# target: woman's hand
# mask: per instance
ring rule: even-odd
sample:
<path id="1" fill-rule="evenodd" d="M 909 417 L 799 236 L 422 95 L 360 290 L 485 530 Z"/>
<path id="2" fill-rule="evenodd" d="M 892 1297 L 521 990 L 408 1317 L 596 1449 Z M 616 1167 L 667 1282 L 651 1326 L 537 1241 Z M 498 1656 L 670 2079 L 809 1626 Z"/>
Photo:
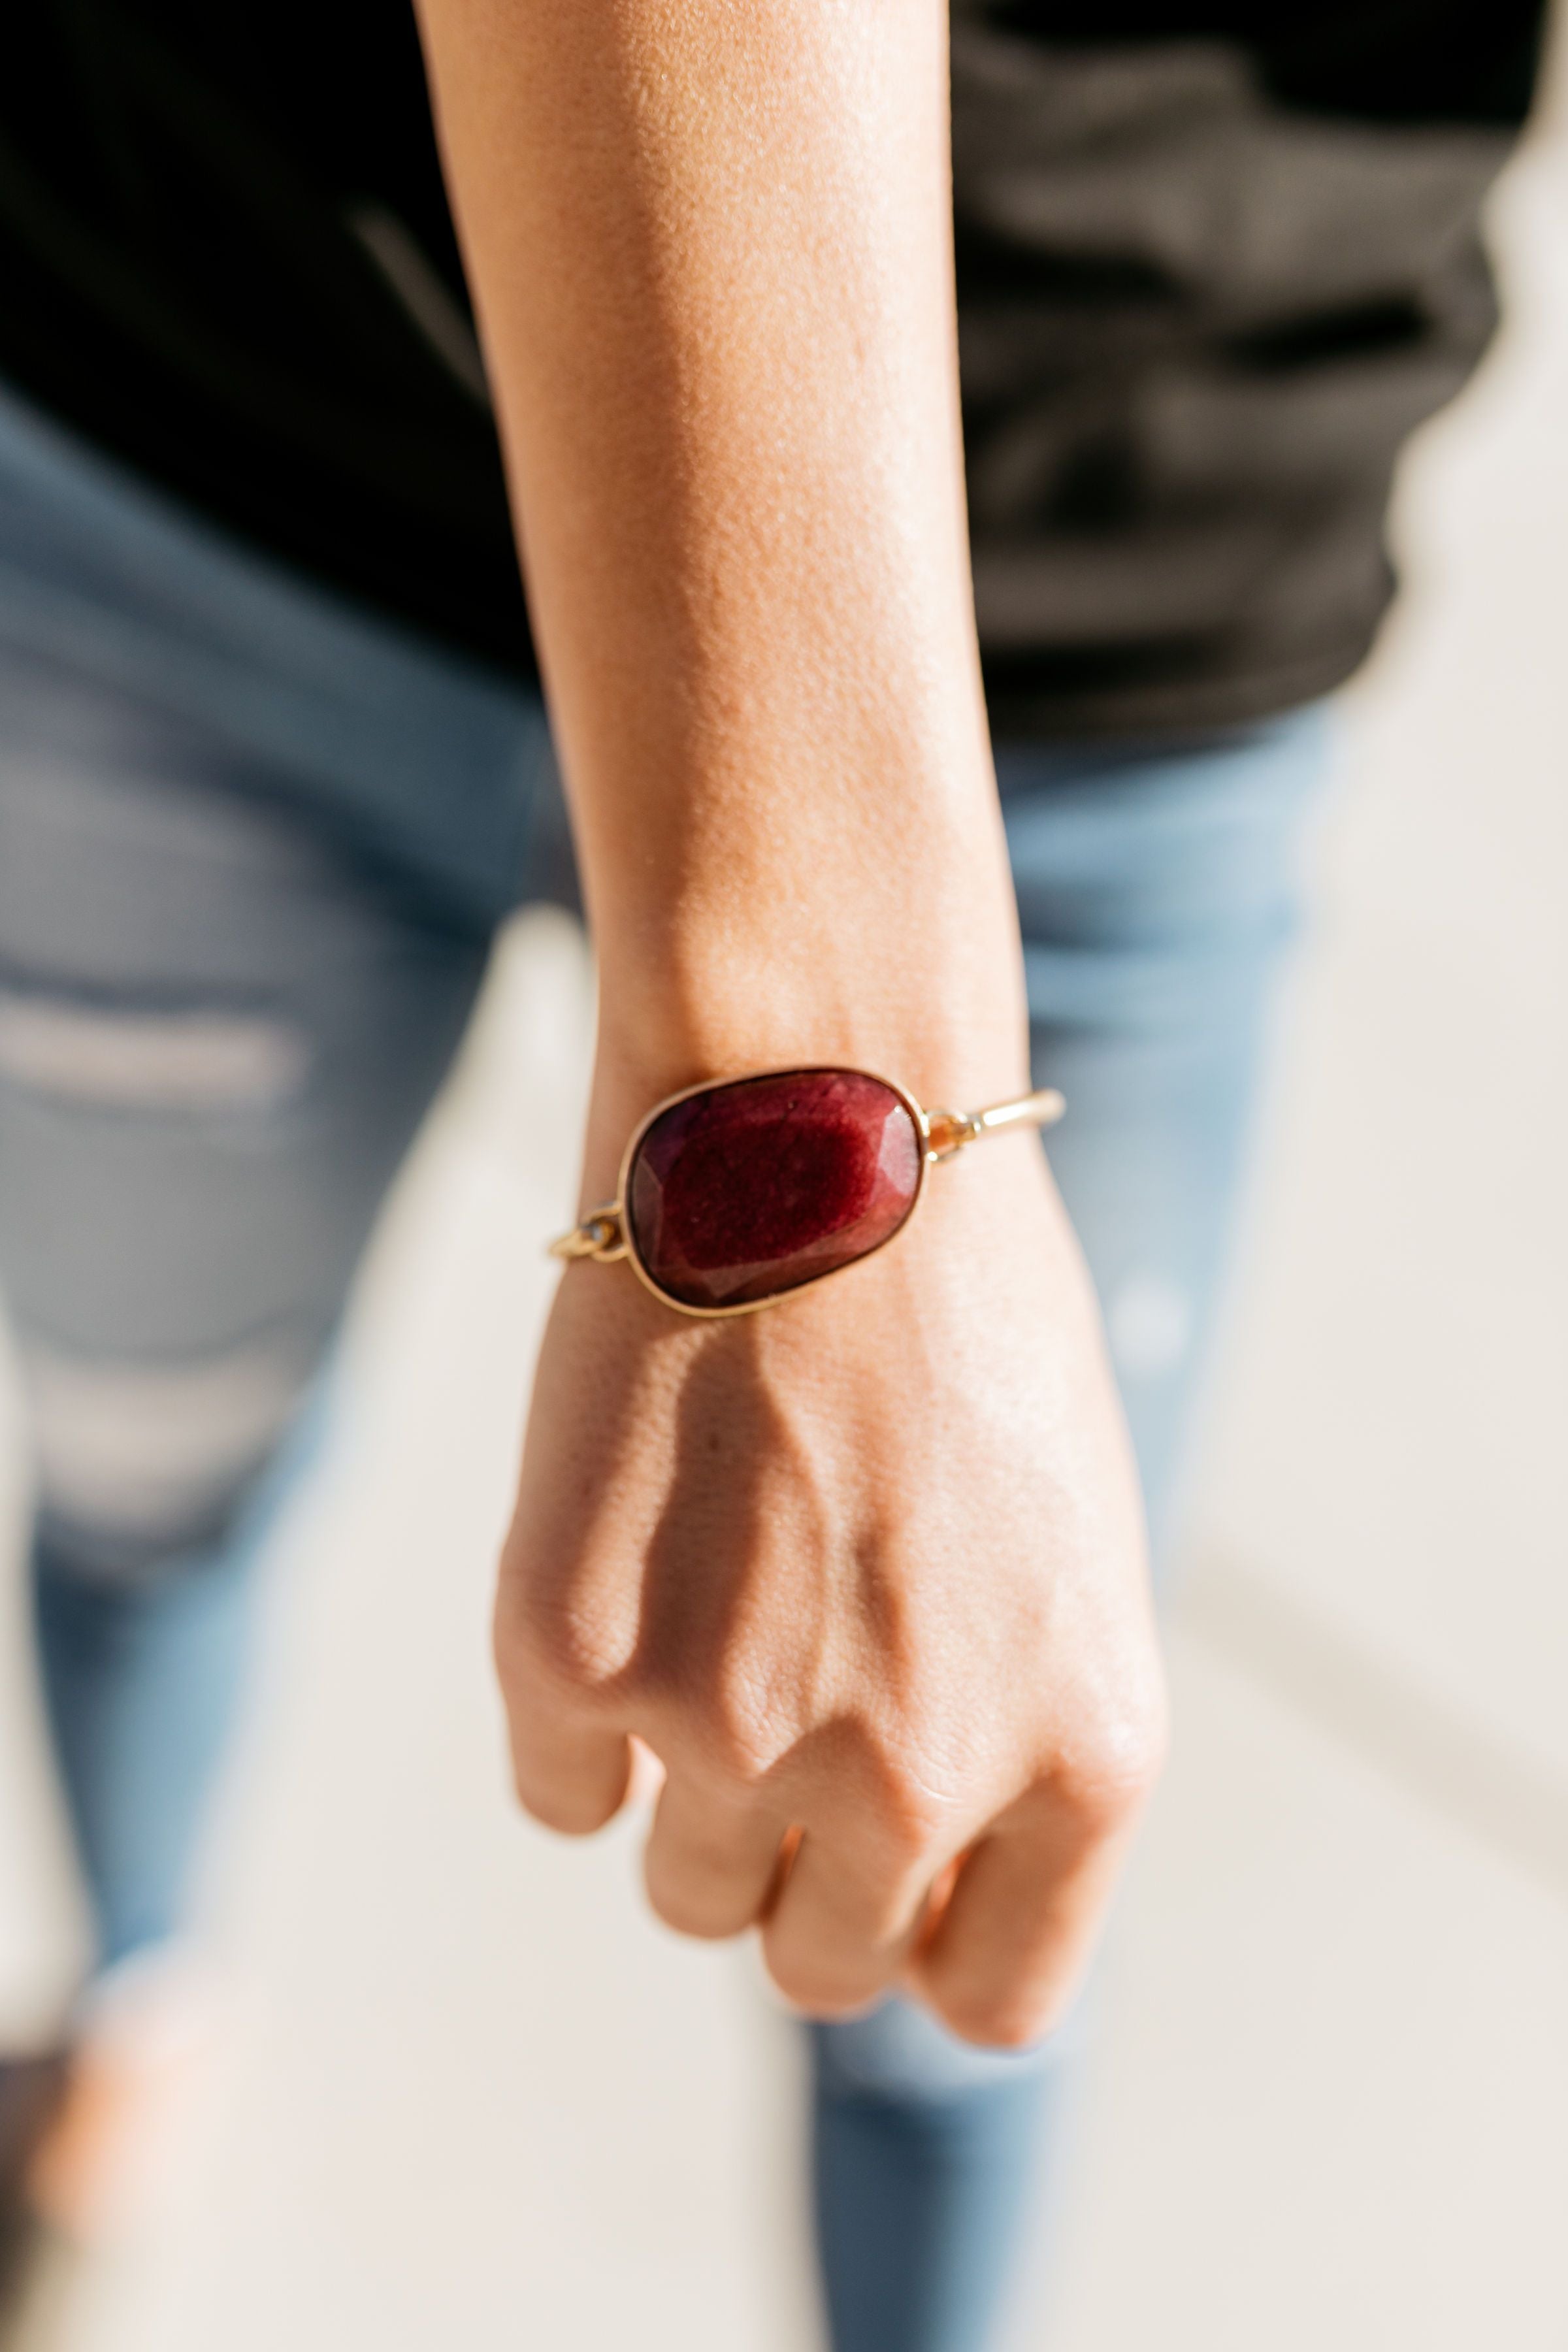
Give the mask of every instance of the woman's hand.
<path id="1" fill-rule="evenodd" d="M 670 1926 L 700 1937 L 728 1937 L 761 1919 L 767 1965 L 784 1993 L 814 2014 L 842 2014 L 902 1982 L 970 2040 L 1016 2045 L 1052 2024 L 1080 1971 L 1128 1832 L 1159 1763 L 1163 1713 L 1135 1485 L 1087 1279 L 1037 1147 L 1021 1136 L 932 1171 L 918 1216 L 890 1247 L 825 1285 L 755 1316 L 711 1323 L 679 1318 L 622 1269 L 580 1265 L 564 1275 L 545 1339 L 497 1612 L 497 1652 L 522 1803 L 542 1822 L 572 1833 L 595 1831 L 622 1805 L 637 1738 L 665 1767 L 646 1864 L 650 1900 Z"/>

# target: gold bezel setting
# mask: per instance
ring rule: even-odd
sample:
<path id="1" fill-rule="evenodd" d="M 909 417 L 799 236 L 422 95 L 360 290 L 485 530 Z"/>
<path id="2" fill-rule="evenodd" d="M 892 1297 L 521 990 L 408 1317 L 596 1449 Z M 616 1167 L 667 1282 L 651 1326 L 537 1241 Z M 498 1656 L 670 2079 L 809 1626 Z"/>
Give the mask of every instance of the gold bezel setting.
<path id="1" fill-rule="evenodd" d="M 644 1287 L 671 1310 L 697 1319 L 727 1319 L 768 1308 L 850 1271 L 898 1239 L 909 1225 L 923 1196 L 927 1171 L 977 1141 L 1016 1127 L 1043 1128 L 1056 1123 L 1066 1110 L 1065 1099 L 1056 1088 L 1044 1088 L 974 1112 L 929 1111 L 902 1085 L 882 1074 L 843 1064 L 789 1065 L 694 1083 L 658 1101 L 640 1119 L 628 1139 L 620 1160 L 616 1200 L 587 1213 L 578 1224 L 549 1244 L 550 1254 L 567 1262 L 628 1263 Z M 626 1209 L 633 1167 L 647 1131 L 674 1107 L 691 1098 L 753 1080 L 829 1075 L 850 1070 L 894 1094 L 910 1116 L 921 1145 L 919 1173 L 907 1210 L 891 1230 L 852 1259 L 758 1298 L 726 1306 L 696 1306 L 677 1297 L 660 1285 L 644 1263 Z"/>

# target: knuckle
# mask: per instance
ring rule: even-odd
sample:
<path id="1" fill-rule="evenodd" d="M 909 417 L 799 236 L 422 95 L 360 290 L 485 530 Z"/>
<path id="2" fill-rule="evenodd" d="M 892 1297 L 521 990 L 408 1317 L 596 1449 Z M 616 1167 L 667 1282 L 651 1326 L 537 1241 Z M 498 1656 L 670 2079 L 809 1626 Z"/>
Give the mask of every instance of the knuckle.
<path id="1" fill-rule="evenodd" d="M 909 1743 L 868 1742 L 870 1809 L 889 1845 L 912 1861 L 922 1855 L 942 1837 L 951 1819 L 952 1806 L 927 1779 L 922 1753 L 913 1752 Z"/>
<path id="2" fill-rule="evenodd" d="M 676 1933 L 697 1941 L 725 1941 L 742 1932 L 750 1919 L 738 1915 L 738 1905 L 710 1890 L 668 1880 L 652 1865 L 644 1872 L 649 1906 L 663 1924 Z"/>
<path id="3" fill-rule="evenodd" d="M 559 1787 L 542 1788 L 521 1772 L 514 1773 L 516 1794 L 522 1810 L 543 1827 L 563 1836 L 585 1839 L 604 1828 L 618 1808 L 598 1793 Z"/>
<path id="4" fill-rule="evenodd" d="M 586 1592 L 563 1593 L 531 1579 L 511 1578 L 503 1585 L 494 1615 L 493 1646 L 498 1670 L 503 1680 L 520 1667 L 579 1697 L 590 1696 L 625 1675 L 632 1647 L 614 1612 Z"/>
<path id="5" fill-rule="evenodd" d="M 1156 1696 L 1102 1717 L 1066 1761 L 1060 1780 L 1060 1793 L 1087 1832 L 1108 1836 L 1131 1822 L 1150 1797 L 1164 1765 L 1169 1731 L 1163 1698 Z"/>
<path id="6" fill-rule="evenodd" d="M 725 1857 L 713 1853 L 666 1853 L 656 1836 L 646 1847 L 643 1861 L 644 1885 L 649 1905 L 658 1917 L 675 1932 L 700 1940 L 725 1940 L 740 1933 L 750 1924 L 757 1907 L 726 1865 Z"/>
<path id="7" fill-rule="evenodd" d="M 868 2009 L 879 1997 L 880 1985 L 869 1984 L 851 1972 L 833 1967 L 825 1958 L 775 1950 L 763 1942 L 768 1971 L 776 1988 L 795 2009 L 812 2018 L 830 2021 L 852 2016 Z"/>
<path id="8" fill-rule="evenodd" d="M 776 1768 L 790 1741 L 785 1727 L 777 1718 L 770 1722 L 767 1703 L 746 1678 L 737 1675 L 719 1678 L 700 1694 L 691 1694 L 684 1712 L 707 1769 L 720 1786 L 754 1793 Z"/>
<path id="9" fill-rule="evenodd" d="M 943 2021 L 959 2038 L 976 2046 L 1003 2051 L 1024 2051 L 1042 2041 L 1059 2022 L 1066 2003 L 1058 1997 L 1036 1994 L 1026 1997 L 1015 1992 L 951 1988 L 936 1995 L 936 2005 Z"/>
<path id="10" fill-rule="evenodd" d="M 921 1767 L 924 1758 L 911 1751 L 910 1744 L 889 1742 L 867 1731 L 859 1739 L 868 1811 L 883 1850 L 898 1864 L 910 1868 L 923 1860 L 948 1839 L 953 1816 L 953 1805 L 931 1785 Z"/>
<path id="11" fill-rule="evenodd" d="M 787 1907 L 764 1923 L 760 1939 L 764 1965 L 775 1987 L 795 2008 L 814 2018 L 831 2020 L 863 2012 L 881 1996 L 887 1987 L 887 1958 L 855 1935 L 846 1937 L 825 1932 L 823 1921 L 792 1916 Z"/>
<path id="12" fill-rule="evenodd" d="M 1055 1793 L 1077 1835 L 1093 1844 L 1113 1837 L 1130 1822 L 1142 1800 L 1120 1768 L 1103 1766 L 1099 1759 L 1080 1755 L 1061 1769 L 1056 1780 Z"/>
<path id="13" fill-rule="evenodd" d="M 949 1818 L 949 1809 L 921 1784 L 912 1780 L 900 1780 L 885 1789 L 878 1811 L 883 1841 L 896 1862 L 911 1868 L 938 1847 Z"/>

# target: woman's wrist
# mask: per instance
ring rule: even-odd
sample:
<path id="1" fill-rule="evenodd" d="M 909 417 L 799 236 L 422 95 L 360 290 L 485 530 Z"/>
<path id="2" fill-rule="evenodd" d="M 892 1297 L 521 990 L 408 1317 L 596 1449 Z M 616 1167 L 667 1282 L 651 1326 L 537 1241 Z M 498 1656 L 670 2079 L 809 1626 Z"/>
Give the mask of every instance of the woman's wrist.
<path id="1" fill-rule="evenodd" d="M 630 979 L 613 959 L 601 982 L 597 1047 L 584 1171 L 584 1193 L 597 1199 L 612 1192 L 621 1151 L 631 1129 L 657 1101 L 689 1085 L 790 1066 L 830 1065 L 868 1070 L 891 1078 L 929 1108 L 959 1108 L 1013 1096 L 1028 1086 L 1027 1027 L 1018 954 L 998 954 L 989 940 L 984 952 L 933 953 L 913 975 L 877 968 L 874 957 L 784 962 L 732 952 L 685 960 L 678 982 L 665 970 Z"/>
<path id="2" fill-rule="evenodd" d="M 1027 1024 L 1016 913 L 994 778 L 982 735 L 978 745 L 907 745 L 904 756 L 853 763 L 847 776 L 822 758 L 793 786 L 753 792 L 753 775 L 786 764 L 769 742 L 752 740 L 745 761 L 698 762 L 684 775 L 681 797 L 660 793 L 670 820 L 627 837 L 588 824 L 583 841 L 587 897 L 598 955 L 600 996 L 595 1160 L 603 1155 L 600 1121 L 621 1132 L 662 1096 L 699 1081 L 812 1061 L 881 1071 L 931 1105 L 1001 1099 L 1027 1084 Z"/>

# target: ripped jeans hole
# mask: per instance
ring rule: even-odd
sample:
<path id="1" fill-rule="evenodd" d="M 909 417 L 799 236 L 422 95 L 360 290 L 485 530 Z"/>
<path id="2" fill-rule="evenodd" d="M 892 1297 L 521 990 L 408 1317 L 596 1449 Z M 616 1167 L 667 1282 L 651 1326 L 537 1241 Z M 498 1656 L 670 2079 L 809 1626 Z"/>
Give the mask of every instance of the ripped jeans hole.
<path id="1" fill-rule="evenodd" d="M 266 1015 L 220 1011 L 149 1010 L 110 1005 L 0 986 L 0 1079 L 53 1098 L 147 1110 L 264 1110 L 275 1108 L 300 1092 L 311 1057 L 306 1038 L 288 1024 Z"/>

